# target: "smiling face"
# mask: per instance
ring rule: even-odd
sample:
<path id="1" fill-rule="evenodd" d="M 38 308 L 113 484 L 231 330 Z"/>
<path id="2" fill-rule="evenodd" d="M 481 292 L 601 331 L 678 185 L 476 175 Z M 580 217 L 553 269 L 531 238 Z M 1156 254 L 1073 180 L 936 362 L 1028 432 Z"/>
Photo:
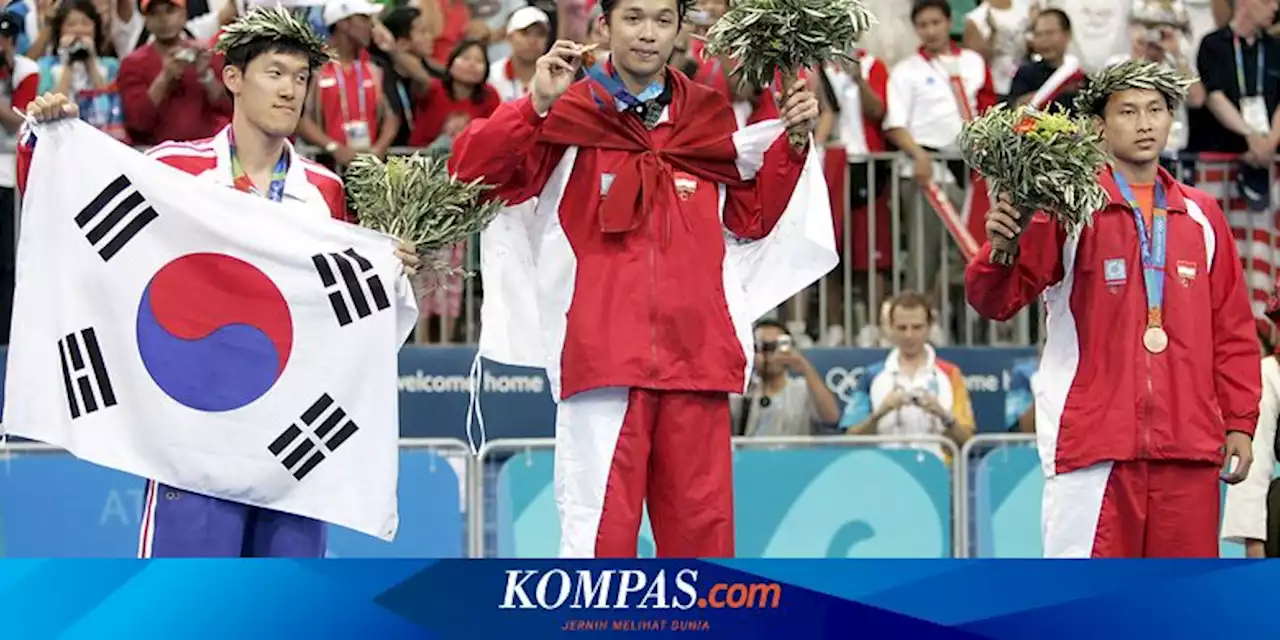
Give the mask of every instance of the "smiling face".
<path id="1" fill-rule="evenodd" d="M 284 51 L 269 51 L 250 60 L 244 70 L 229 64 L 223 68 L 223 79 L 228 89 L 235 98 L 234 108 L 238 114 L 243 114 L 251 124 L 270 136 L 285 137 L 293 134 L 300 119 L 311 76 L 307 58 L 303 53 Z"/>
<path id="2" fill-rule="evenodd" d="M 1112 93 L 1105 107 L 1102 129 L 1104 139 L 1109 150 L 1118 160 L 1135 164 L 1143 164 L 1156 161 L 1166 144 L 1174 120 L 1166 98 L 1160 91 L 1146 89 L 1129 89 Z"/>
<path id="3" fill-rule="evenodd" d="M 672 53 L 681 25 L 676 0 L 619 0 L 608 17 L 606 28 L 608 34 L 612 61 L 620 71 L 639 83 L 644 84 L 656 78 L 665 66 Z"/>

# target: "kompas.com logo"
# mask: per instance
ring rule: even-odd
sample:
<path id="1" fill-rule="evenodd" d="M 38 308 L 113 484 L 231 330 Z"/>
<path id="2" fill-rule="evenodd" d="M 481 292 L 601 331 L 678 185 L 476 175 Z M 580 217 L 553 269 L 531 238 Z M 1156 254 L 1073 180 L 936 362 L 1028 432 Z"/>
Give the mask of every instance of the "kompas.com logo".
<path id="1" fill-rule="evenodd" d="M 782 588 L 778 583 L 717 582 L 704 589 L 699 589 L 697 569 L 682 569 L 669 576 L 665 569 L 649 573 L 639 570 L 581 570 L 569 571 L 558 568 L 543 572 L 536 570 L 508 570 L 500 609 L 527 609 L 556 610 L 564 608 L 606 610 L 633 609 L 666 609 L 689 610 L 697 608 L 724 609 L 775 609 L 780 607 Z"/>

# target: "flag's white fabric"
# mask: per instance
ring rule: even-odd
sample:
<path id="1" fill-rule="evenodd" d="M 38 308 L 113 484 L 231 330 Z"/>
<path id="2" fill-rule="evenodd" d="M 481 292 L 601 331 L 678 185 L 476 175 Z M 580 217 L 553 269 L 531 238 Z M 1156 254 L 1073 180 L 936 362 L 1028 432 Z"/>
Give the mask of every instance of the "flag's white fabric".
<path id="1" fill-rule="evenodd" d="M 77 120 L 41 126 L 26 191 L 17 266 L 17 284 L 3 418 L 8 432 L 64 448 L 79 458 L 198 493 L 315 518 L 389 540 L 397 531 L 398 414 L 397 353 L 417 319 L 416 303 L 389 236 L 313 215 L 288 200 L 280 204 L 204 181 L 150 159 Z M 105 260 L 103 246 L 128 236 L 128 224 L 144 218 L 147 206 L 157 215 Z M 85 224 L 86 210 L 111 185 L 128 184 Z M 330 400 L 307 425 L 302 416 L 324 396 Z M 335 270 L 327 287 L 315 255 Z M 335 305 L 347 311 L 352 321 L 341 325 Z"/>

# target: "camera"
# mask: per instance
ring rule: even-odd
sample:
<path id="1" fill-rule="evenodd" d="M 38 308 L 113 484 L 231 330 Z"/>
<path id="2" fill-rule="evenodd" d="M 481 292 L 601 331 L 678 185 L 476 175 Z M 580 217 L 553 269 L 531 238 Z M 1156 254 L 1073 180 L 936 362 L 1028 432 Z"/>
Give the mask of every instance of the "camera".
<path id="1" fill-rule="evenodd" d="M 83 62 L 88 60 L 90 56 L 90 51 L 88 45 L 82 40 L 75 40 L 68 48 L 67 54 L 69 59 L 73 62 Z"/>
<path id="2" fill-rule="evenodd" d="M 185 48 L 178 51 L 174 54 L 177 59 L 187 63 L 194 63 L 197 57 L 197 52 L 193 49 L 189 48 Z"/>

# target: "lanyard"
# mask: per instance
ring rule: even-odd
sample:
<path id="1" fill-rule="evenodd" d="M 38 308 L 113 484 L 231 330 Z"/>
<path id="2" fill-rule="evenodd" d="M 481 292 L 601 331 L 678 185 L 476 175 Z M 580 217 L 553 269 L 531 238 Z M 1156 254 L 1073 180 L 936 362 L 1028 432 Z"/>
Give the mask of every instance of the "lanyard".
<path id="1" fill-rule="evenodd" d="M 633 95 L 626 87 L 617 74 L 612 68 L 604 69 L 598 65 L 587 70 L 587 74 L 605 88 L 611 95 L 619 106 L 619 110 L 635 108 L 646 102 L 653 100 L 659 97 L 665 89 L 663 82 L 656 80 L 652 82 L 637 96 Z"/>
<path id="2" fill-rule="evenodd" d="M 1241 99 L 1247 97 L 1245 76 L 1243 71 L 1244 63 L 1240 39 L 1239 35 L 1235 35 L 1233 39 L 1237 79 Z M 1256 83 L 1257 91 L 1256 95 L 1263 96 L 1263 89 L 1265 45 L 1260 37 L 1257 44 L 1256 64 L 1257 68 Z"/>
<path id="3" fill-rule="evenodd" d="M 957 68 L 954 74 L 939 65 L 940 56 L 935 56 L 922 50 L 921 54 L 932 69 L 940 74 L 951 90 L 960 115 L 963 121 L 968 122 L 974 119 L 974 114 L 972 106 L 969 101 L 958 67 L 958 58 L 955 62 Z"/>
<path id="4" fill-rule="evenodd" d="M 352 122 L 349 112 L 345 81 L 345 73 L 340 62 L 334 62 L 337 71 L 335 75 L 340 98 L 340 102 L 343 120 L 343 124 Z M 366 116 L 366 94 L 363 81 L 363 63 L 359 60 L 355 60 L 354 67 L 357 88 L 358 110 L 357 117 L 363 121 Z"/>
<path id="5" fill-rule="evenodd" d="M 1167 205 L 1164 185 L 1157 179 L 1154 192 L 1155 200 L 1152 215 L 1152 229 L 1149 237 L 1141 209 L 1130 187 L 1119 172 L 1112 170 L 1113 176 L 1122 195 L 1129 203 L 1136 222 L 1142 259 L 1148 311 L 1147 327 L 1161 327 L 1164 289 L 1164 273 L 1166 261 Z"/>
<path id="6" fill-rule="evenodd" d="M 228 134 L 230 159 L 234 185 L 236 189 L 250 193 L 258 193 L 239 160 L 234 139 L 234 133 L 229 129 Z M 268 199 L 279 203 L 283 199 L 285 184 L 289 166 L 289 155 L 287 151 L 282 153 L 273 170 L 271 177 L 271 181 L 268 192 Z"/>

